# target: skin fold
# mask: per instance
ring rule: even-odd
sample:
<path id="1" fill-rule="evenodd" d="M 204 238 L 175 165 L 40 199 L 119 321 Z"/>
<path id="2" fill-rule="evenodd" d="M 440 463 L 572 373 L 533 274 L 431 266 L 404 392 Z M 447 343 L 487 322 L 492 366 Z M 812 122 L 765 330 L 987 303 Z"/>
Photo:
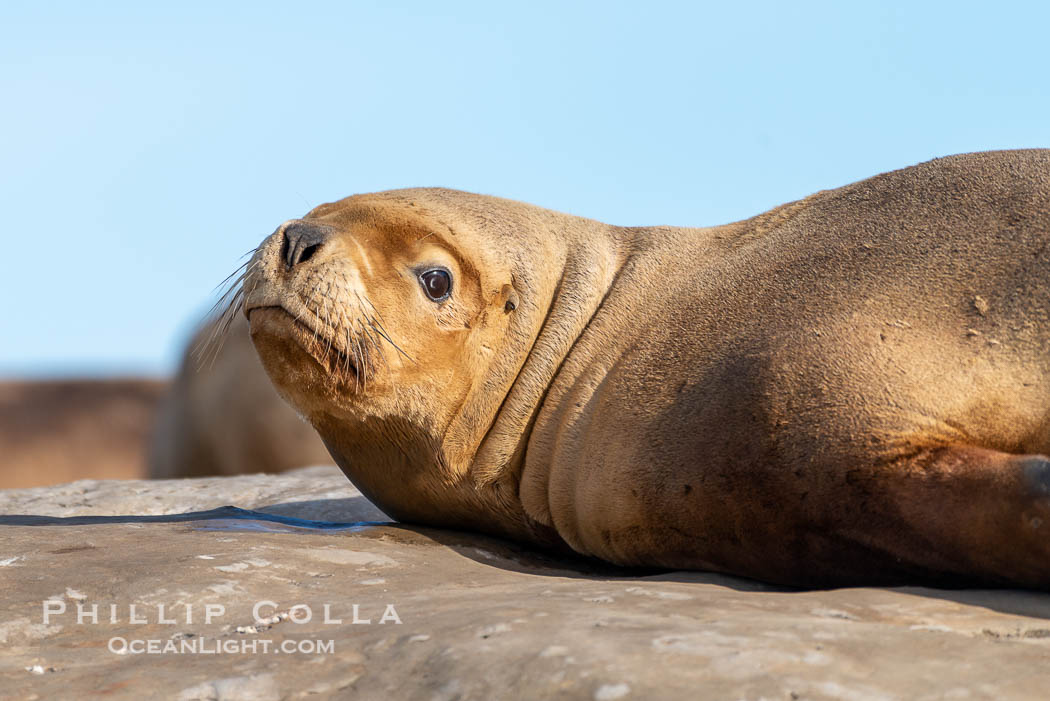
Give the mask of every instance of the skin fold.
<path id="1" fill-rule="evenodd" d="M 247 270 L 241 296 L 255 347 L 277 390 L 314 426 L 341 468 L 382 510 L 406 522 L 487 532 L 623 564 L 713 570 L 801 586 L 912 582 L 1050 587 L 1050 295 L 1050 150 L 955 155 L 819 193 L 745 221 L 709 228 L 618 227 L 492 197 L 440 189 L 403 190 L 349 197 L 285 223 L 259 247 Z M 434 269 L 448 272 L 452 288 L 447 298 L 431 300 L 420 280 Z"/>

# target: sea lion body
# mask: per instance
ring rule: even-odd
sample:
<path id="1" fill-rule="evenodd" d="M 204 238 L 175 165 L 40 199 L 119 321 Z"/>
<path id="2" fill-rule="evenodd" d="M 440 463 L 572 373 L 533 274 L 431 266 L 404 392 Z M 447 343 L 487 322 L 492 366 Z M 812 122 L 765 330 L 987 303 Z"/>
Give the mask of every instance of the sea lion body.
<path id="1" fill-rule="evenodd" d="M 257 252 L 258 270 L 245 305 L 257 349 L 277 387 L 309 417 L 344 470 L 381 508 L 403 520 L 487 531 L 571 549 L 620 564 L 715 570 L 783 583 L 813 585 L 915 581 L 954 584 L 978 582 L 1050 587 L 1050 231 L 1050 151 L 975 153 L 941 159 L 812 196 L 746 221 L 712 228 L 614 227 L 498 199 L 440 190 L 413 190 L 354 197 L 318 209 L 293 226 L 309 228 L 321 254 L 280 266 L 289 225 L 281 228 Z M 332 373 L 288 330 L 299 303 L 346 303 L 347 296 L 303 293 L 305 275 L 331 279 L 333 266 L 362 271 L 355 247 L 374 255 L 384 244 L 411 259 L 429 230 L 458 261 L 451 301 L 458 316 L 433 316 L 413 299 L 403 321 L 385 328 L 413 360 L 392 360 L 376 373 L 372 391 L 331 383 Z M 393 306 L 407 286 L 380 293 L 376 308 Z M 343 284 L 370 291 L 373 278 L 363 273 Z"/>

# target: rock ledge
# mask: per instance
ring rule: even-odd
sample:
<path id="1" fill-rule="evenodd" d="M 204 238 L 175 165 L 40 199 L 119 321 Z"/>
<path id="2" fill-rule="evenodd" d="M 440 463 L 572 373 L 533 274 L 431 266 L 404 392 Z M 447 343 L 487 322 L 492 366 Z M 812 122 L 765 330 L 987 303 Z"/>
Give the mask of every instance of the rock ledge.
<path id="1" fill-rule="evenodd" d="M 288 699 L 345 697 L 391 699 L 579 698 L 586 699 L 1013 699 L 1044 698 L 1050 689 L 1050 594 L 1016 591 L 948 591 L 914 588 L 790 592 L 727 577 L 698 573 L 642 575 L 548 557 L 486 537 L 393 525 L 333 468 L 311 468 L 281 475 L 162 481 L 81 481 L 49 488 L 0 491 L 0 672 L 4 698 L 71 698 Z"/>

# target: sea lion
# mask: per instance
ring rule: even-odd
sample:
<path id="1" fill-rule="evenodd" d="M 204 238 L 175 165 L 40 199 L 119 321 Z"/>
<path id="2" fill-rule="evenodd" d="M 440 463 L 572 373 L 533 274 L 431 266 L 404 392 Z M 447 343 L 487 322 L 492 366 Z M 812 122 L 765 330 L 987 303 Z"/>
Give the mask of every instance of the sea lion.
<path id="1" fill-rule="evenodd" d="M 159 379 L 129 378 L 14 380 L 0 381 L 0 489 L 35 487 L 87 479 L 141 479 L 146 473 L 146 451 L 151 425 L 167 384 Z"/>
<path id="2" fill-rule="evenodd" d="M 1050 150 L 1027 150 L 950 156 L 814 195 L 745 221 L 710 228 L 618 227 L 502 199 L 442 189 L 412 189 L 348 197 L 283 224 L 257 248 L 242 293 L 255 347 L 278 390 L 313 423 L 343 471 L 381 508 L 401 521 L 489 532 L 628 565 L 714 570 L 778 583 L 807 586 L 912 582 L 1050 587 L 1050 245 Z"/>
<path id="3" fill-rule="evenodd" d="M 315 465 L 332 465 L 333 461 L 314 429 L 298 417 L 293 409 L 282 400 L 267 377 L 249 338 L 247 321 L 239 315 L 233 318 L 220 344 L 217 326 L 224 322 L 221 318 L 210 319 L 202 324 L 186 347 L 176 376 L 163 399 L 155 420 L 149 447 L 149 476 L 155 479 L 274 472 Z"/>

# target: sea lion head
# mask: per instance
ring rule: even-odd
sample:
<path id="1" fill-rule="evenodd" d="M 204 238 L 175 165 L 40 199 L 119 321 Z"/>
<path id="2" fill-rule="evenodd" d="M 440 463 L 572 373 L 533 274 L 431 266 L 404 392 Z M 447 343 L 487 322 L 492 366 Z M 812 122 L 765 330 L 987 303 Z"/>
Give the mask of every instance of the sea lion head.
<path id="1" fill-rule="evenodd" d="M 594 250 L 593 238 L 580 234 L 591 222 L 511 201 L 443 189 L 419 189 L 354 196 L 317 207 L 302 218 L 284 223 L 255 251 L 243 283 L 243 309 L 250 322 L 251 336 L 265 369 L 280 393 L 317 429 L 335 459 L 357 486 L 393 516 L 406 520 L 485 527 L 462 514 L 482 510 L 477 501 L 486 498 L 469 477 L 483 442 L 495 437 L 484 461 L 489 484 L 519 448 L 526 426 L 563 352 L 555 346 L 531 372 L 526 362 L 545 324 L 557 344 L 571 343 L 571 329 L 558 331 L 558 317 L 587 315 L 589 295 L 576 294 L 581 281 L 607 269 L 571 252 L 581 240 Z M 572 297 L 564 312 L 550 313 L 559 293 Z M 509 405 L 512 409 L 506 425 L 494 426 Z M 580 265 L 587 275 L 571 275 Z"/>
<path id="2" fill-rule="evenodd" d="M 353 421 L 405 416 L 423 417 L 431 430 L 447 423 L 454 408 L 463 402 L 478 371 L 488 361 L 516 306 L 510 271 L 498 257 L 485 257 L 485 249 L 467 244 L 471 237 L 462 227 L 455 231 L 427 214 L 392 197 L 357 196 L 314 209 L 303 218 L 284 222 L 256 251 L 245 286 L 244 310 L 250 321 L 252 338 L 267 371 L 283 396 L 311 421 L 327 417 Z"/>

